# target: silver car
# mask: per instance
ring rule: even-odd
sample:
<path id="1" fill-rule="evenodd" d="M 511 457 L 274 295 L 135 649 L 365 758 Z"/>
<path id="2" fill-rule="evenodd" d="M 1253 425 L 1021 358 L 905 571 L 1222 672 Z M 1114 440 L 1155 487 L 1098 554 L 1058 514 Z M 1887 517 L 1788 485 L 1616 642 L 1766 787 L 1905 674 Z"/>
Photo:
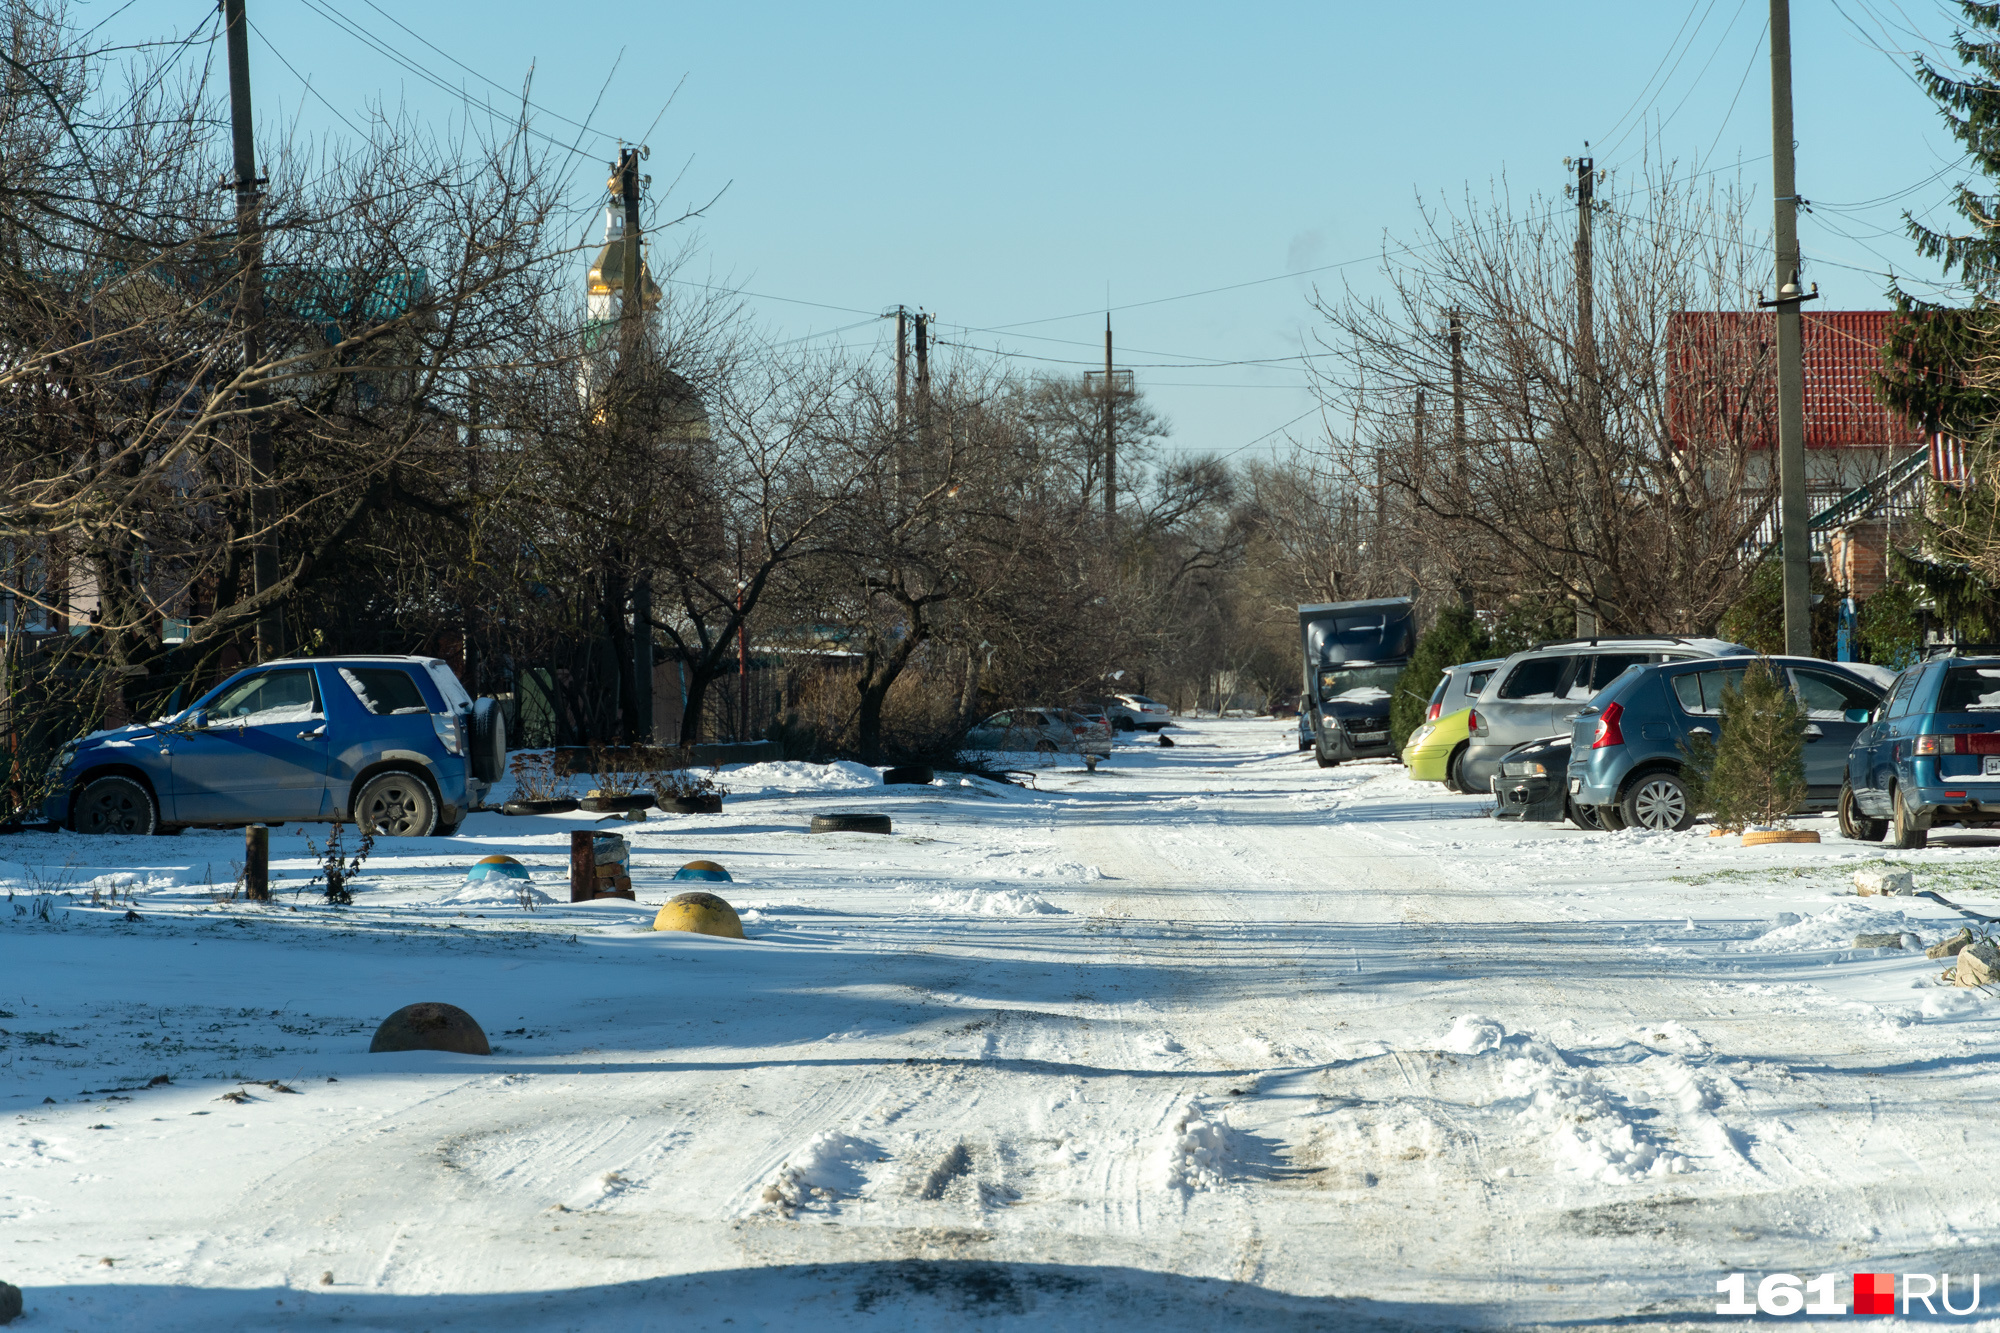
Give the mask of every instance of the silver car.
<path id="1" fill-rule="evenodd" d="M 1010 752 L 1077 753 L 1098 758 L 1107 758 L 1113 748 L 1109 729 L 1096 727 L 1068 710 L 1038 707 L 1014 709 L 994 714 L 973 727 L 966 736 L 964 748 Z"/>
<path id="2" fill-rule="evenodd" d="M 1459 779 L 1466 791 L 1489 792 L 1504 755 L 1520 743 L 1566 731 L 1595 694 L 1633 665 L 1751 653 L 1745 646 L 1716 639 L 1688 639 L 1665 636 L 1600 637 L 1548 642 L 1509 657 L 1494 671 L 1471 706 L 1468 747 L 1459 765 Z"/>

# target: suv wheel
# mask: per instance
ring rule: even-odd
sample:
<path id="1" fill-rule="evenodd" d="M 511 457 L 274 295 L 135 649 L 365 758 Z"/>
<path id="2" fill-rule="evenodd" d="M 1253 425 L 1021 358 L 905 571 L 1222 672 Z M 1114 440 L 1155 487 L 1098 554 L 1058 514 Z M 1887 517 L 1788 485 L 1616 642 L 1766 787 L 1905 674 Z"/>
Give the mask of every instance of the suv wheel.
<path id="1" fill-rule="evenodd" d="M 431 836 L 437 826 L 437 804 L 426 782 L 414 773 L 395 771 L 377 775 L 363 786 L 355 801 L 354 822 L 364 830 L 370 829 L 388 836 Z"/>
<path id="2" fill-rule="evenodd" d="M 1680 831 L 1691 827 L 1696 818 L 1687 784 L 1678 775 L 1663 770 L 1644 774 L 1631 785 L 1618 805 L 1626 826 L 1659 831 Z"/>
<path id="3" fill-rule="evenodd" d="M 97 779 L 85 787 L 72 814 L 71 825 L 76 832 L 88 834 L 150 835 L 158 831 L 159 818 L 156 803 L 143 785 L 130 777 L 111 776 Z"/>
<path id="4" fill-rule="evenodd" d="M 1882 841 L 1887 831 L 1887 821 L 1867 816 L 1858 805 L 1850 783 L 1844 780 L 1841 789 L 1838 806 L 1838 821 L 1842 835 L 1851 840 L 1875 842 Z"/>
<path id="5" fill-rule="evenodd" d="M 1927 842 L 1928 824 L 1919 822 L 1909 810 L 1899 785 L 1891 791 L 1892 822 L 1890 843 L 1897 848 L 1909 849 L 1926 847 Z"/>

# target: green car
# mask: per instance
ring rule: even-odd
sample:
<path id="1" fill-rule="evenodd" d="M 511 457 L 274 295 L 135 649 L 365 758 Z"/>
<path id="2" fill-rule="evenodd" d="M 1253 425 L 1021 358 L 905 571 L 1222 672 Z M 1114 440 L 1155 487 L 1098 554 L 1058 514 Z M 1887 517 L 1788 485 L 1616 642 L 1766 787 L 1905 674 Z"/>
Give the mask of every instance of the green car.
<path id="1" fill-rule="evenodd" d="M 1477 697 L 1492 673 L 1504 659 L 1491 659 L 1448 667 L 1428 703 L 1427 720 L 1411 734 L 1400 756 L 1414 780 L 1443 783 L 1451 792 L 1468 792 L 1460 777 L 1460 764 L 1468 742 L 1471 700 Z"/>

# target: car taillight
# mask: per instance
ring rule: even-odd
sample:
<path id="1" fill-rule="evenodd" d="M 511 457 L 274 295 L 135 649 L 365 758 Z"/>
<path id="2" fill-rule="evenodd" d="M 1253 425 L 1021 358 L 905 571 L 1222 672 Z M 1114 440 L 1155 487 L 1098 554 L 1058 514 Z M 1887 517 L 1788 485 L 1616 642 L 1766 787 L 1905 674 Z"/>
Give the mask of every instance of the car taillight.
<path id="1" fill-rule="evenodd" d="M 1913 755 L 2000 754 L 2000 732 L 1966 734 L 1927 734 L 1914 737 Z"/>
<path id="2" fill-rule="evenodd" d="M 1482 719 L 1476 710 L 1468 710 L 1467 723 L 1469 732 L 1476 734 L 1483 734 L 1484 726 Z"/>
<path id="3" fill-rule="evenodd" d="M 435 732 L 448 753 L 456 756 L 465 754 L 463 729 L 460 718 L 455 714 L 435 714 L 431 715 Z"/>
<path id="4" fill-rule="evenodd" d="M 1597 722 L 1597 730 L 1591 748 L 1602 748 L 1624 744 L 1620 724 L 1622 713 L 1622 705 L 1614 702 L 1605 706 Z"/>
<path id="5" fill-rule="evenodd" d="M 1442 704 L 1441 700 L 1430 704 L 1427 710 L 1425 721 L 1437 721 L 1441 714 Z"/>

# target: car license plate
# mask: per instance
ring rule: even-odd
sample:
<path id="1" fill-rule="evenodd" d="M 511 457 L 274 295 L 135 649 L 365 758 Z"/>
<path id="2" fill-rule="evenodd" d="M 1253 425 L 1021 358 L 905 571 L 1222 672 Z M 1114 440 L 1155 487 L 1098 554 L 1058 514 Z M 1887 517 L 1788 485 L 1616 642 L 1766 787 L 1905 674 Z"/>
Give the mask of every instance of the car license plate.
<path id="1" fill-rule="evenodd" d="M 1379 742 L 1385 740 L 1387 736 L 1387 731 L 1377 731 L 1373 732 L 1360 732 L 1354 733 L 1354 738 L 1357 742 L 1366 743 Z"/>
<path id="2" fill-rule="evenodd" d="M 1989 776 L 2000 775 L 2000 755 L 1989 755 L 1984 758 L 1983 765 L 1983 775 Z"/>
<path id="3" fill-rule="evenodd" d="M 1583 781 L 1579 778 L 1571 778 L 1569 786 L 1569 790 L 1572 795 L 1580 793 Z"/>

